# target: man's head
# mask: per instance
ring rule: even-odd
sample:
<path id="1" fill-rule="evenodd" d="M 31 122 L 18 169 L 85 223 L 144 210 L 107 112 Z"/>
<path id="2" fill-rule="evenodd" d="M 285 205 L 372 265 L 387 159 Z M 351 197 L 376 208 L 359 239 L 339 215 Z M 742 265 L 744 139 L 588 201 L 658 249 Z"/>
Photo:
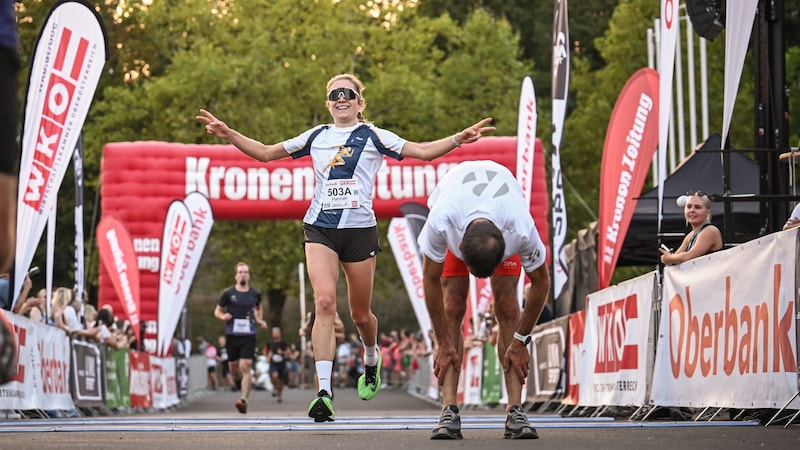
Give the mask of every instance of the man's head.
<path id="1" fill-rule="evenodd" d="M 502 260 L 505 250 L 505 244 L 503 236 L 500 230 L 490 221 L 483 219 L 479 219 L 470 223 L 466 229 L 461 244 L 461 248 L 463 260 L 471 273 L 478 278 L 490 277 Z"/>
<path id="2" fill-rule="evenodd" d="M 249 267 L 245 262 L 240 262 L 236 264 L 236 276 L 235 276 L 237 284 L 242 287 L 247 287 L 249 284 L 250 274 Z"/>

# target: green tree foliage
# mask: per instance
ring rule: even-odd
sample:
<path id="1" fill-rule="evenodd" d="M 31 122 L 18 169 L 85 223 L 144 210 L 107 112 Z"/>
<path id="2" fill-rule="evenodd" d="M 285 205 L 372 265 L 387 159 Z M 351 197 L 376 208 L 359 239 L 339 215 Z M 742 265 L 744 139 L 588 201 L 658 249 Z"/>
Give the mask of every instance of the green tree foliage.
<path id="1" fill-rule="evenodd" d="M 176 1 L 155 1 L 147 8 L 130 6 L 121 17 L 103 15 L 114 55 L 84 128 L 87 142 L 91 142 L 92 177 L 98 177 L 100 150 L 105 142 L 141 140 L 206 143 L 221 143 L 208 137 L 195 117 L 199 108 L 208 108 L 241 132 L 267 143 L 282 141 L 330 118 L 324 102 L 325 84 L 333 74 L 353 72 L 366 83 L 367 118 L 413 141 L 431 140 L 457 131 L 485 116 L 494 116 L 500 135 L 515 134 L 519 85 L 526 63 L 520 59 L 518 37 L 507 23 L 477 9 L 461 27 L 447 17 L 431 18 L 417 15 L 415 9 L 383 10 L 385 14 L 373 15 L 358 2 L 268 0 L 240 2 Z M 290 295 L 286 313 L 294 317 L 298 283 L 297 264 L 303 260 L 300 221 L 216 222 L 190 297 L 206 297 L 202 312 L 208 316 L 221 290 L 233 282 L 233 265 L 241 259 L 251 265 L 253 284 L 266 293 L 275 289 Z M 404 288 L 387 245 L 378 270 L 386 282 L 376 282 L 376 309 L 406 305 L 393 313 L 410 316 Z M 385 237 L 387 223 L 380 223 Z"/>

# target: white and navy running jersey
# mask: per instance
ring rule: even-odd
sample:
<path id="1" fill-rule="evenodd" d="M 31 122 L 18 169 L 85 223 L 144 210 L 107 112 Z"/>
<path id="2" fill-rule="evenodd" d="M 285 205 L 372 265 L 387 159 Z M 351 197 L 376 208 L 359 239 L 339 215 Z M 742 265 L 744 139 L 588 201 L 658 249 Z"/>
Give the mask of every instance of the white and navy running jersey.
<path id="1" fill-rule="evenodd" d="M 505 242 L 504 260 L 519 253 L 524 271 L 528 274 L 546 262 L 546 248 L 540 237 L 518 182 L 511 172 L 503 166 L 493 161 L 470 161 L 460 163 L 448 171 L 440 181 L 428 200 L 430 212 L 418 239 L 420 251 L 435 262 L 444 263 L 447 248 L 458 258 L 463 260 L 460 246 L 466 227 L 474 220 L 481 218 L 489 220 L 497 226 L 503 234 Z"/>
<path id="2" fill-rule="evenodd" d="M 375 177 L 382 164 L 384 156 L 389 156 L 398 160 L 402 160 L 401 151 L 407 141 L 391 132 L 366 123 L 361 123 L 351 127 L 341 128 L 329 125 L 322 125 L 309 130 L 294 138 L 284 141 L 285 150 L 295 159 L 311 155 L 315 174 L 315 192 L 310 206 L 303 220 L 306 223 L 324 228 L 368 228 L 377 224 L 372 205 Z"/>

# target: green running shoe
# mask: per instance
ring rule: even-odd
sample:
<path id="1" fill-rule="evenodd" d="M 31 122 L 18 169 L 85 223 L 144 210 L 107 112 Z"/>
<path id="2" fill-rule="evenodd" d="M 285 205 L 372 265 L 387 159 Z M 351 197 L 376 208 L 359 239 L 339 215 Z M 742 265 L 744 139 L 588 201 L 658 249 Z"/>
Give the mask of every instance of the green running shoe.
<path id="1" fill-rule="evenodd" d="M 316 398 L 309 404 L 308 413 L 309 417 L 313 418 L 315 422 L 320 422 L 335 421 L 335 414 L 332 405 L 332 401 L 330 396 L 325 389 L 319 391 Z"/>
<path id="2" fill-rule="evenodd" d="M 358 391 L 359 397 L 363 400 L 370 400 L 375 397 L 381 385 L 381 380 L 380 373 L 382 362 L 382 357 L 381 353 L 378 353 L 378 361 L 376 366 L 369 366 L 365 364 L 364 369 L 364 373 L 358 378 Z"/>

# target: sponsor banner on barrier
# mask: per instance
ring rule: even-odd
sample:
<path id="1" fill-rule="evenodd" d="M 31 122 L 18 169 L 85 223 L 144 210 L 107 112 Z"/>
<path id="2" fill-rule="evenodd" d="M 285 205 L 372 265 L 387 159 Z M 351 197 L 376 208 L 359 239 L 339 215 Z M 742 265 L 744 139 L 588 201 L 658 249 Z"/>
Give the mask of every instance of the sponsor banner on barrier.
<path id="1" fill-rule="evenodd" d="M 487 341 L 483 345 L 483 368 L 481 390 L 481 403 L 490 405 L 499 403 L 503 395 L 503 370 L 498 358 L 497 350 L 497 346 Z"/>
<path id="2" fill-rule="evenodd" d="M 70 410 L 74 408 L 69 386 L 70 361 L 69 340 L 63 331 L 54 327 L 38 324 L 20 315 L 8 314 L 7 316 L 14 329 L 17 340 L 18 363 L 16 373 L 10 382 L 0 386 L 0 409 L 18 409 L 22 410 L 41 409 L 49 409 Z"/>
<path id="3" fill-rule="evenodd" d="M 189 359 L 184 357 L 175 359 L 176 371 L 176 375 L 177 395 L 181 400 L 189 396 Z"/>
<path id="4" fill-rule="evenodd" d="M 651 312 L 655 289 L 655 271 L 588 295 L 586 314 L 583 351 L 581 360 L 580 381 L 580 405 L 589 406 L 615 405 L 624 406 L 645 404 L 647 389 L 647 354 Z"/>
<path id="5" fill-rule="evenodd" d="M 69 340 L 63 331 L 52 327 L 32 323 L 28 330 L 36 330 L 32 334 L 34 347 L 30 348 L 30 356 L 34 358 L 38 356 L 40 360 L 31 365 L 33 371 L 31 378 L 26 378 L 26 383 L 30 379 L 35 395 L 35 404 L 44 409 L 56 409 L 69 410 L 74 408 L 69 387 L 70 359 L 69 352 Z M 28 386 L 23 389 L 27 390 Z"/>
<path id="6" fill-rule="evenodd" d="M 581 360 L 584 347 L 585 321 L 585 311 L 579 311 L 569 315 L 569 343 L 567 353 L 567 396 L 560 402 L 569 405 L 579 405 L 580 393 L 581 380 L 579 374 L 581 370 Z"/>
<path id="7" fill-rule="evenodd" d="M 176 371 L 175 358 L 161 358 L 151 355 L 150 357 L 152 396 L 152 407 L 158 409 L 164 409 L 179 403 L 177 391 Z"/>
<path id="8" fill-rule="evenodd" d="M 532 336 L 531 368 L 528 383 L 528 392 L 527 399 L 534 402 L 552 400 L 562 397 L 565 392 L 565 357 L 568 317 L 563 317 L 542 325 L 538 325 L 534 328 Z"/>
<path id="9" fill-rule="evenodd" d="M 459 391 L 463 391 L 463 399 L 460 403 L 464 405 L 481 405 L 481 391 L 482 361 L 483 355 L 481 346 L 465 349 L 464 361 L 463 359 L 462 370 L 459 382 Z"/>
<path id="10" fill-rule="evenodd" d="M 71 387 L 75 404 L 82 407 L 93 406 L 99 406 L 104 404 L 105 380 L 104 352 L 105 346 L 94 342 L 73 339 L 70 343 L 71 351 L 71 361 L 73 369 L 71 373 Z"/>
<path id="11" fill-rule="evenodd" d="M 128 374 L 129 368 L 129 350 L 125 349 L 117 350 L 108 348 L 106 352 L 106 405 L 110 408 L 130 407 L 130 386 Z"/>
<path id="12" fill-rule="evenodd" d="M 663 292 L 651 401 L 657 405 L 699 407 L 778 408 L 794 398 L 788 409 L 799 409 L 800 401 L 794 396 L 798 389 L 796 326 L 796 231 L 774 233 L 721 252 L 714 253 L 664 269 Z"/>
<path id="13" fill-rule="evenodd" d="M 131 351 L 129 354 L 130 374 L 130 401 L 132 407 L 148 408 L 153 406 L 153 392 L 151 374 L 150 355 L 142 352 Z"/>

